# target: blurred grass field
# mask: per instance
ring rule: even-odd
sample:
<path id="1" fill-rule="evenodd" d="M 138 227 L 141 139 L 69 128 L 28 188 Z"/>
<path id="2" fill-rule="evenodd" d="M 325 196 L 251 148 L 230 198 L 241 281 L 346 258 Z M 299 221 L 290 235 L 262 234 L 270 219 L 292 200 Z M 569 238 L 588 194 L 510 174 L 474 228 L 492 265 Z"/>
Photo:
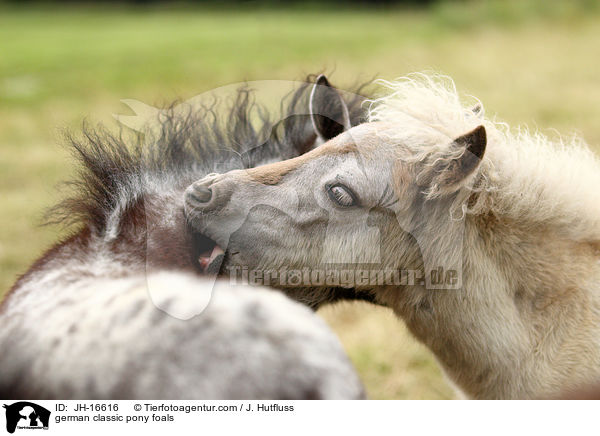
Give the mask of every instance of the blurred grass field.
<path id="1" fill-rule="evenodd" d="M 563 133 L 580 132 L 593 147 L 600 144 L 600 21 L 598 1 L 487 1 L 438 4 L 427 10 L 300 10 L 221 10 L 106 7 L 52 8 L 48 6 L 0 8 L 0 296 L 44 249 L 62 235 L 60 229 L 39 226 L 44 211 L 60 197 L 55 185 L 74 173 L 68 154 L 59 145 L 59 128 L 78 129 L 84 119 L 114 125 L 110 114 L 126 112 L 119 99 L 130 98 L 152 103 L 188 98 L 215 87 L 246 80 L 300 80 L 308 73 L 327 71 L 336 85 L 347 85 L 376 76 L 391 79 L 413 71 L 434 70 L 453 76 L 459 89 L 482 99 L 487 111 L 512 124 L 524 124 L 544 130 L 554 128 Z M 343 304 L 320 312 L 339 334 L 373 398 L 449 398 L 453 396 L 429 352 L 416 343 L 388 310 L 360 304 Z"/>

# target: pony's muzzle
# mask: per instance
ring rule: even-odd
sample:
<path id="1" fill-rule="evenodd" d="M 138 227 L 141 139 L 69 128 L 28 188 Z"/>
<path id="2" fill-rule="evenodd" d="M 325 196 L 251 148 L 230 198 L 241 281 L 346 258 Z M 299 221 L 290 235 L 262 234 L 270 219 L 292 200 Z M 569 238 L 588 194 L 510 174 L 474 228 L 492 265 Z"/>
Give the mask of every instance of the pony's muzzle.
<path id="1" fill-rule="evenodd" d="M 210 182 L 206 183 L 203 179 L 194 183 L 187 188 L 185 192 L 185 208 L 188 210 L 204 211 L 210 208 L 213 198 L 213 191 L 210 186 Z"/>
<path id="2" fill-rule="evenodd" d="M 232 181 L 229 177 L 222 175 L 211 174 L 200 180 L 195 182 L 188 187 L 185 192 L 185 197 L 184 206 L 188 217 L 200 214 L 215 213 L 219 211 L 229 200 L 233 188 Z"/>
<path id="3" fill-rule="evenodd" d="M 209 203 L 212 197 L 212 191 L 209 187 L 200 185 L 202 186 L 196 186 L 191 189 L 188 195 L 193 202 L 201 204 L 205 203 Z"/>

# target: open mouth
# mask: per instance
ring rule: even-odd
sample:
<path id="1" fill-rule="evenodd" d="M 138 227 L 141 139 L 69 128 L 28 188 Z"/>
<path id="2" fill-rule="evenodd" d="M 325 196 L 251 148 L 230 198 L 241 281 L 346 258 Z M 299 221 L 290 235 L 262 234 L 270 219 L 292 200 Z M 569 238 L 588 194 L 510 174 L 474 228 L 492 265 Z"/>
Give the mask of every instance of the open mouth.
<path id="1" fill-rule="evenodd" d="M 196 266 L 202 274 L 215 275 L 219 273 L 224 259 L 225 253 L 223 249 L 213 240 L 204 235 L 197 233 L 193 234 L 193 259 Z"/>

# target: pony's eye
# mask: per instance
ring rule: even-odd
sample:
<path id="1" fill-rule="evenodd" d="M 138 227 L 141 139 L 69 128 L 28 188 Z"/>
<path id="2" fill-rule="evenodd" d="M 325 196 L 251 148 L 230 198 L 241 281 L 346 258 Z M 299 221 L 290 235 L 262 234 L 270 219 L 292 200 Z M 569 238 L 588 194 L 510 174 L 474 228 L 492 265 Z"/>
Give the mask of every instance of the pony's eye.
<path id="1" fill-rule="evenodd" d="M 350 189 L 343 185 L 338 184 L 327 186 L 327 192 L 331 200 L 337 204 L 344 207 L 348 207 L 353 206 L 357 204 L 357 199 L 354 193 Z"/>

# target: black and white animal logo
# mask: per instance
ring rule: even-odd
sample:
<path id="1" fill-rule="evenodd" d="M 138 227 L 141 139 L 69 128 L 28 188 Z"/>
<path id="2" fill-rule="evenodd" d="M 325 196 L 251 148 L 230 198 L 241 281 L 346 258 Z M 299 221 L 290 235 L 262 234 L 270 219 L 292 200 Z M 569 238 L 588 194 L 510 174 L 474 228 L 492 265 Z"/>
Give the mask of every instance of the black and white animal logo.
<path id="1" fill-rule="evenodd" d="M 23 401 L 8 405 L 2 405 L 6 410 L 6 428 L 9 433 L 14 433 L 16 429 L 48 429 L 50 416 L 51 412 L 45 408 L 30 402 Z"/>

